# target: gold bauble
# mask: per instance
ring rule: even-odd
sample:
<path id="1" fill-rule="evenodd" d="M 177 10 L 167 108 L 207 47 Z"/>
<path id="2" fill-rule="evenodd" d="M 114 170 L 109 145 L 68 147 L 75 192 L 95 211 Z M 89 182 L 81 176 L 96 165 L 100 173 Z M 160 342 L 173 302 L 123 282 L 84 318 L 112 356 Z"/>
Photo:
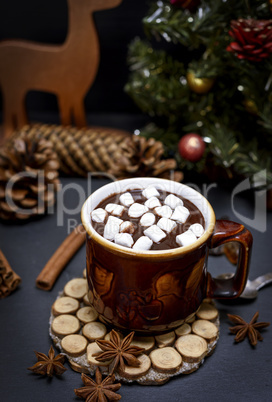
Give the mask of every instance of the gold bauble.
<path id="1" fill-rule="evenodd" d="M 188 85 L 190 89 L 194 92 L 198 94 L 204 94 L 208 93 L 214 84 L 215 80 L 214 78 L 197 78 L 193 72 L 188 72 L 186 76 Z"/>
<path id="2" fill-rule="evenodd" d="M 245 99 L 243 102 L 244 106 L 247 111 L 248 112 L 254 115 L 256 115 L 258 113 L 258 109 L 255 102 L 251 99 Z"/>

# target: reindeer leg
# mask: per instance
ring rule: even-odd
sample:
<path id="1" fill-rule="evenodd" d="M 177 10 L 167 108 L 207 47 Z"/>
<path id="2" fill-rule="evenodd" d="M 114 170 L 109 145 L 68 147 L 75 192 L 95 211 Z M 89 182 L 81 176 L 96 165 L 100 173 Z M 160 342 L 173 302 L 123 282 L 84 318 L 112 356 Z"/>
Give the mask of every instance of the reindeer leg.
<path id="1" fill-rule="evenodd" d="M 68 96 L 62 94 L 57 96 L 59 108 L 60 118 L 61 124 L 64 126 L 71 125 L 72 123 L 72 109 L 71 102 Z"/>
<path id="2" fill-rule="evenodd" d="M 4 133 L 3 138 L 5 139 L 11 136 L 14 131 L 21 128 L 28 123 L 25 105 L 25 93 L 18 93 L 9 89 L 3 89 L 3 131 Z"/>
<path id="3" fill-rule="evenodd" d="M 73 99 L 73 104 L 72 111 L 74 124 L 79 128 L 84 127 L 87 125 L 85 110 L 84 106 L 84 102 L 82 99 L 78 100 Z"/>

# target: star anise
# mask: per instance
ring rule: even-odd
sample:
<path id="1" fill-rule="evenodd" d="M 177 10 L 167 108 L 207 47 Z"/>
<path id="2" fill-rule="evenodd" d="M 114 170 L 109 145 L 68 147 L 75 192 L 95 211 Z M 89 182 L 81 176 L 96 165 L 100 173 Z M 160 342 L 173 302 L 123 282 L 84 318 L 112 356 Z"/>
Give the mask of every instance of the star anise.
<path id="1" fill-rule="evenodd" d="M 102 352 L 98 352 L 93 355 L 97 361 L 101 361 L 101 362 L 113 359 L 113 366 L 111 372 L 112 374 L 120 364 L 120 368 L 123 372 L 125 369 L 125 362 L 130 366 L 136 367 L 140 367 L 140 361 L 134 356 L 140 355 L 145 349 L 135 346 L 130 346 L 134 335 L 134 331 L 129 334 L 121 341 L 119 334 L 113 329 L 110 334 L 110 341 L 104 340 L 96 340 L 97 345 L 102 349 Z"/>
<path id="2" fill-rule="evenodd" d="M 256 346 L 258 341 L 262 341 L 263 339 L 259 331 L 257 330 L 268 327 L 271 324 L 268 322 L 256 322 L 260 312 L 256 312 L 248 324 L 244 319 L 237 315 L 228 314 L 229 319 L 235 324 L 237 325 L 229 328 L 231 333 L 236 334 L 236 337 L 233 339 L 237 342 L 240 342 L 244 340 L 247 335 L 252 346 Z"/>
<path id="3" fill-rule="evenodd" d="M 52 374 L 61 375 L 67 370 L 63 365 L 65 359 L 65 355 L 59 354 L 56 356 L 53 348 L 51 344 L 51 346 L 47 356 L 43 353 L 37 352 L 35 351 L 36 356 L 38 360 L 38 362 L 33 365 L 34 366 L 27 368 L 37 374 L 46 375 L 51 377 L 54 375 Z"/>
<path id="4" fill-rule="evenodd" d="M 106 377 L 102 382 L 102 375 L 98 367 L 95 373 L 95 381 L 88 376 L 84 374 L 80 375 L 85 386 L 74 390 L 75 394 L 79 397 L 83 398 L 88 402 L 97 402 L 116 401 L 121 399 L 121 395 L 114 393 L 120 389 L 121 385 L 120 383 L 114 384 L 115 378 L 113 374 Z"/>

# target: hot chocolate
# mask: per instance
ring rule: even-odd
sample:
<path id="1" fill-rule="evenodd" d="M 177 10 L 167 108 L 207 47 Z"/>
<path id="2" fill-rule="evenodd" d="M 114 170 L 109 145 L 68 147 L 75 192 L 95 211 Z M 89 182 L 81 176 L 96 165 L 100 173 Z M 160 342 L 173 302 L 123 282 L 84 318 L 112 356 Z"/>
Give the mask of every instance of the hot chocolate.
<path id="1" fill-rule="evenodd" d="M 204 232 L 204 219 L 202 214 L 196 206 L 190 201 L 182 197 L 156 189 L 153 185 L 143 190 L 129 190 L 123 193 L 114 194 L 101 201 L 97 207 L 91 214 L 92 225 L 98 233 L 108 240 L 120 245 L 137 250 L 165 250 L 189 245 L 196 241 Z"/>

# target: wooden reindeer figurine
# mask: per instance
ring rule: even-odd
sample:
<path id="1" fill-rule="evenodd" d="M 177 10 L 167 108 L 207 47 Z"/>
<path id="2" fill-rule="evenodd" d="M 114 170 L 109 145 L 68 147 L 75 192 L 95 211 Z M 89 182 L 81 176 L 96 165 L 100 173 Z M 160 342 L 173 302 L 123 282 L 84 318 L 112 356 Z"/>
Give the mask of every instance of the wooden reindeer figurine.
<path id="1" fill-rule="evenodd" d="M 67 0 L 69 13 L 68 33 L 64 43 L 60 45 L 47 45 L 19 40 L 7 40 L 0 43 L 0 85 L 3 97 L 3 124 L 4 138 L 8 138 L 14 129 L 20 128 L 28 122 L 25 107 L 25 98 L 28 90 L 36 90 L 53 93 L 57 96 L 60 113 L 61 123 L 66 126 L 73 123 L 80 128 L 86 125 L 86 120 L 84 108 L 84 99 L 96 76 L 100 57 L 98 37 L 92 14 L 95 11 L 114 7 L 120 4 L 122 0 Z"/>

